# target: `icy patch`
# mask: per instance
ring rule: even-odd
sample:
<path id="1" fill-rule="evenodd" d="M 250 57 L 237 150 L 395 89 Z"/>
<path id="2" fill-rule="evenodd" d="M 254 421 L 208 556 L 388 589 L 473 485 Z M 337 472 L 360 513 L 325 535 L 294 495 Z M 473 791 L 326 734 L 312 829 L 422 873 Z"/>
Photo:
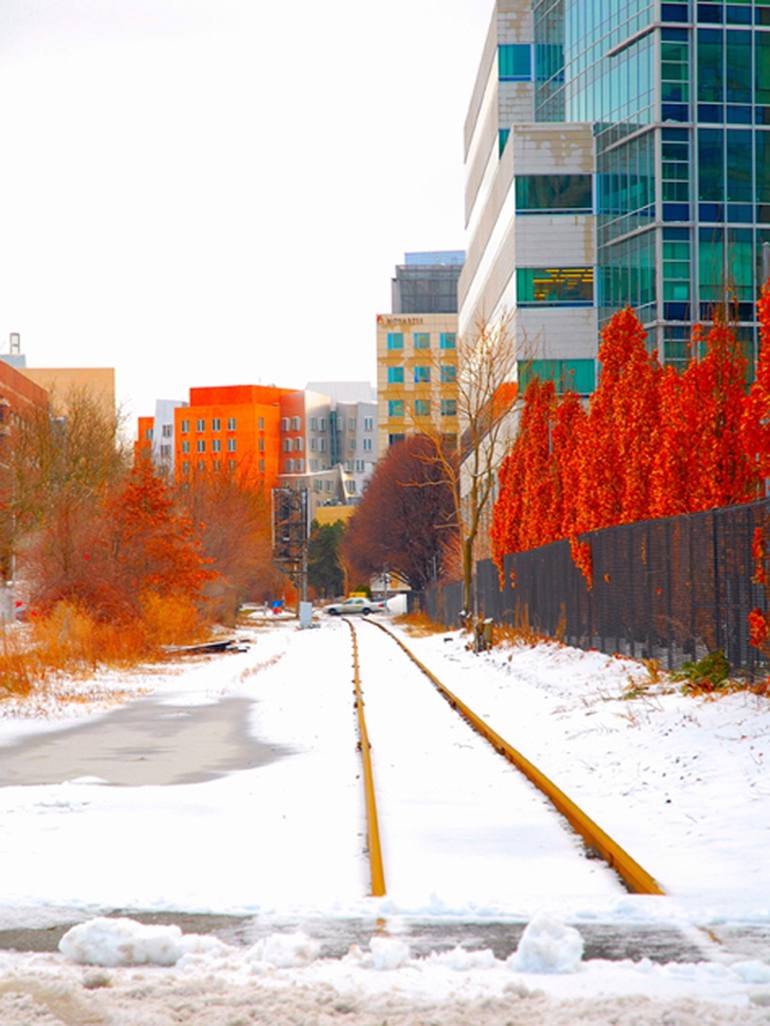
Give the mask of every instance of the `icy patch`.
<path id="1" fill-rule="evenodd" d="M 459 946 L 457 946 L 451 950 L 439 953 L 433 952 L 428 960 L 457 972 L 465 972 L 478 969 L 494 969 L 499 965 L 491 949 L 486 949 L 471 951 L 466 950 Z"/>
<path id="2" fill-rule="evenodd" d="M 309 964 L 317 958 L 320 950 L 320 945 L 301 931 L 289 934 L 272 934 L 267 937 L 256 942 L 248 951 L 247 959 L 252 965 L 261 963 L 269 967 L 280 968 L 294 968 Z"/>
<path id="3" fill-rule="evenodd" d="M 744 982 L 749 983 L 770 983 L 770 964 L 757 961 L 748 961 L 746 962 L 738 963 L 731 966 L 732 971 Z"/>
<path id="4" fill-rule="evenodd" d="M 552 916 L 545 914 L 539 914 L 533 918 L 527 926 L 522 936 L 517 949 L 507 960 L 507 964 L 517 971 L 533 973 L 574 973 L 579 969 L 584 949 L 583 938 L 577 930 L 564 924 Z"/>

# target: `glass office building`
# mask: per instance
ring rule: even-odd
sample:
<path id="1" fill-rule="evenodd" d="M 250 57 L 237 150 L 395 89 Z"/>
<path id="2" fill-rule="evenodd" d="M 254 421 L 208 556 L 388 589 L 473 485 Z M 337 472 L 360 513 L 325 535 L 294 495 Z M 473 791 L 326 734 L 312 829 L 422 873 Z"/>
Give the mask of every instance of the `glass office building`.
<path id="1" fill-rule="evenodd" d="M 635 0 L 533 0 L 534 38 L 530 56 L 535 122 L 592 122 L 595 146 L 596 298 L 599 327 L 619 308 L 630 302 L 636 309 L 666 363 L 684 363 L 688 355 L 687 342 L 694 323 L 710 321 L 715 304 L 735 303 L 740 336 L 753 356 L 756 348 L 755 302 L 762 275 L 763 243 L 770 243 L 770 0 L 655 2 Z"/>

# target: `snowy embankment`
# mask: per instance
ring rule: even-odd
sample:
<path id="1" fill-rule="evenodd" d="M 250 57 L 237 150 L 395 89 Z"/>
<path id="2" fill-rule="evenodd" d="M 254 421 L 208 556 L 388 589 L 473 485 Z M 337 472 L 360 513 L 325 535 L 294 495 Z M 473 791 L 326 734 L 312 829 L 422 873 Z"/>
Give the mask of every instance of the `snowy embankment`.
<path id="1" fill-rule="evenodd" d="M 251 652 L 193 662 L 177 669 L 74 685 L 106 699 L 93 713 L 77 703 L 38 703 L 57 719 L 19 719 L 20 707 L 0 706 L 0 744 L 7 762 L 39 733 L 62 744 L 61 775 L 44 784 L 0 788 L 0 928 L 77 921 L 114 909 L 228 912 L 257 917 L 261 924 L 306 917 L 386 917 L 385 930 L 340 958 L 319 957 L 317 942 L 292 928 L 234 947 L 212 937 L 182 937 L 176 928 L 85 922 L 66 937 L 60 954 L 0 954 L 0 1024 L 61 1023 L 160 1026 L 180 1021 L 210 1026 L 280 1022 L 458 1026 L 595 1024 L 696 1026 L 770 1023 L 770 957 L 765 944 L 741 952 L 714 944 L 696 928 L 770 924 L 770 886 L 765 883 L 770 806 L 764 762 L 770 746 L 770 703 L 745 694 L 705 703 L 656 686 L 632 702 L 621 697 L 628 680 L 647 675 L 640 665 L 552 645 L 509 648 L 475 657 L 457 633 L 405 640 L 442 680 L 577 801 L 664 885 L 670 897 L 562 895 L 561 879 L 533 904 L 526 874 L 512 874 L 505 886 L 494 858 L 484 867 L 484 833 L 472 850 L 475 871 L 457 881 L 439 873 L 427 904 L 417 859 L 402 858 L 386 899 L 367 899 L 363 817 L 352 702 L 349 632 L 343 623 L 301 633 L 289 622 L 255 632 Z M 253 700 L 245 719 L 249 734 L 277 750 L 274 760 L 218 773 L 215 738 L 204 732 L 194 757 L 210 762 L 211 775 L 195 784 L 115 786 L 78 768 L 67 772 L 65 739 L 52 732 L 87 719 L 109 727 L 110 687 L 153 697 L 151 733 L 233 698 Z M 580 929 L 597 922 L 673 925 L 699 937 L 705 960 L 682 964 L 581 959 Z M 486 915 L 503 923 L 523 916 L 529 927 L 511 958 L 457 948 L 418 958 L 409 948 L 408 915 L 432 915 L 449 923 Z M 365 636 L 375 629 L 361 625 L 363 681 L 371 732 L 389 716 L 397 727 L 401 711 L 386 700 L 406 683 L 405 656 L 379 648 L 367 662 Z M 470 732 L 461 740 L 426 679 L 408 679 L 427 735 L 460 750 L 474 779 L 483 742 Z M 425 772 L 425 751 L 411 752 L 405 731 L 395 768 L 380 779 L 390 790 L 390 841 L 406 834 L 410 776 Z M 445 799 L 442 825 L 468 818 L 468 795 L 456 780 Z M 143 754 L 124 747 L 114 754 L 124 768 Z M 562 914 L 556 919 L 536 914 L 536 904 Z M 172 747 L 174 735 L 162 733 L 158 745 Z"/>

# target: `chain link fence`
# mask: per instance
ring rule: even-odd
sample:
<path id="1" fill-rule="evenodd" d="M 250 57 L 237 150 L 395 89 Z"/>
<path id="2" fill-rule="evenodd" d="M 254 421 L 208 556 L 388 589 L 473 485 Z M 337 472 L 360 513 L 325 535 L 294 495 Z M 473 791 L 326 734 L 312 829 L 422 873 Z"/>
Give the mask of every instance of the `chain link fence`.
<path id="1" fill-rule="evenodd" d="M 768 612 L 768 586 L 757 580 L 757 569 L 766 574 L 768 561 L 752 552 L 756 531 L 762 548 L 770 550 L 770 499 L 755 503 L 613 527 L 580 536 L 592 546 L 593 584 L 591 590 L 571 558 L 569 542 L 563 541 L 506 557 L 503 587 L 496 567 L 488 560 L 477 563 L 474 584 L 474 614 L 554 637 L 581 648 L 656 660 L 671 670 L 721 648 L 733 669 L 751 676 L 768 671 L 767 660 L 749 641 L 748 613 L 755 608 Z M 416 598 L 416 604 L 433 619 L 448 626 L 458 626 L 462 610 L 462 585 L 454 582 L 429 589 Z"/>

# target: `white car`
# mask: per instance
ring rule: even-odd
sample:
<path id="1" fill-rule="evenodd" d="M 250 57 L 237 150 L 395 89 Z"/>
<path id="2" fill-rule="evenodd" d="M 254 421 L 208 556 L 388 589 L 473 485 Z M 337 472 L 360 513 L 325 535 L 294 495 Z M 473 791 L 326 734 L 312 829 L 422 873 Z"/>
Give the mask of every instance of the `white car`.
<path id="1" fill-rule="evenodd" d="M 364 597 L 350 597 L 340 602 L 334 603 L 324 608 L 324 612 L 329 615 L 346 615 L 359 613 L 366 616 L 374 612 L 387 612 L 387 605 L 384 601 L 374 600 Z"/>

